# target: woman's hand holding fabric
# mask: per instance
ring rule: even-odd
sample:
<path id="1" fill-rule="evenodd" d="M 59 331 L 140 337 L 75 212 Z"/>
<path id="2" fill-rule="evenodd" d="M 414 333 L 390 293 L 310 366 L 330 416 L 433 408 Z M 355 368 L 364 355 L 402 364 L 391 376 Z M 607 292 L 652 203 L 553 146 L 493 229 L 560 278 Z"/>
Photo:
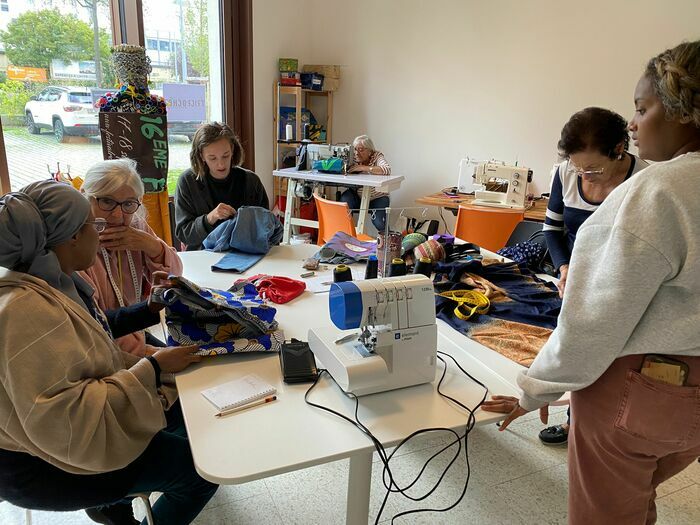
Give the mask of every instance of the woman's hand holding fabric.
<path id="1" fill-rule="evenodd" d="M 564 264 L 559 267 L 560 275 L 559 280 L 556 284 L 559 294 L 560 298 L 563 298 L 566 282 L 568 274 L 569 264 Z"/>
<path id="2" fill-rule="evenodd" d="M 176 373 L 183 370 L 193 363 L 201 361 L 202 356 L 193 354 L 200 349 L 197 345 L 191 345 L 189 346 L 167 347 L 159 350 L 153 355 L 161 369 L 162 372 L 171 373 Z"/>
<path id="3" fill-rule="evenodd" d="M 148 307 L 153 313 L 157 313 L 164 309 L 166 306 L 161 297 L 163 290 L 177 286 L 177 283 L 173 280 L 169 278 L 169 273 L 162 271 L 154 271 L 151 277 L 152 283 L 151 281 L 152 287 L 148 299 Z"/>
<path id="4" fill-rule="evenodd" d="M 111 250 L 126 250 L 141 251 L 145 252 L 148 257 L 154 258 L 162 253 L 163 247 L 160 240 L 145 231 L 124 225 L 107 228 L 104 232 L 100 233 L 100 240 L 102 247 Z"/>
<path id="5" fill-rule="evenodd" d="M 234 216 L 236 212 L 235 208 L 227 204 L 223 203 L 219 203 L 214 209 L 207 214 L 206 218 L 208 223 L 213 226 L 213 225 L 222 220 L 224 220 Z"/>

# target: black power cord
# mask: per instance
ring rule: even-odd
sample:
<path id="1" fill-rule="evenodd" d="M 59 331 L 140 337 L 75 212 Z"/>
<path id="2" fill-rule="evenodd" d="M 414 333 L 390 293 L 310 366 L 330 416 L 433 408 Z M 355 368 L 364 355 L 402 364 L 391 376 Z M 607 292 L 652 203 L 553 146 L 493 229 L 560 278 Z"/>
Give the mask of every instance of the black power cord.
<path id="1" fill-rule="evenodd" d="M 429 428 L 417 430 L 402 440 L 388 456 L 383 445 L 359 419 L 359 399 L 352 393 L 344 392 L 346 396 L 354 400 L 355 406 L 353 419 L 325 406 L 310 401 L 309 397 L 324 373 L 333 379 L 326 369 L 319 370 L 318 376 L 305 394 L 305 402 L 309 405 L 332 414 L 343 419 L 353 425 L 371 440 L 384 466 L 382 480 L 387 491 L 374 521 L 377 525 L 391 493 L 399 493 L 413 501 L 421 501 L 433 494 L 458 458 L 462 448 L 462 439 L 464 439 L 464 455 L 467 469 L 464 487 L 458 499 L 452 504 L 444 508 L 430 508 L 409 510 L 401 512 L 392 517 L 392 525 L 396 518 L 410 514 L 426 512 L 446 512 L 457 506 L 463 499 L 467 491 L 471 473 L 468 454 L 468 436 L 476 424 L 475 412 L 484 402 L 488 394 L 488 388 L 464 369 L 454 357 L 444 352 L 438 351 L 438 358 L 444 365 L 437 387 L 437 393 L 467 411 L 468 415 L 464 433 L 460 434 L 453 429 L 445 428 Z M 434 454 L 427 460 L 414 480 L 404 487 L 400 487 L 394 479 L 389 463 L 396 452 L 413 438 L 431 432 L 446 432 L 453 435 L 454 439 Z M 484 389 L 484 395 L 477 405 L 471 409 L 458 400 L 442 392 L 441 387 L 447 371 L 447 363 L 441 355 L 451 359 L 461 372 Z M 457 450 L 439 477 L 436 483 L 424 494 L 420 496 L 411 496 L 405 492 L 411 488 L 418 482 L 425 471 L 433 460 L 457 444 Z"/>

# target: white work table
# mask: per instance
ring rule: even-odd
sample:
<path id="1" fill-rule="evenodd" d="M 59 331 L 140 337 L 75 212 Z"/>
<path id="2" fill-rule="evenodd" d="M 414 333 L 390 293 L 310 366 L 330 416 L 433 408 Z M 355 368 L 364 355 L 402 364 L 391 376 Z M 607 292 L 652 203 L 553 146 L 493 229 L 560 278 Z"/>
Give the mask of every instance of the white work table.
<path id="1" fill-rule="evenodd" d="M 245 354 L 211 357 L 177 375 L 177 384 L 195 465 L 200 475 L 214 483 L 237 484 L 350 457 L 346 522 L 350 524 L 367 524 L 373 448 L 372 443 L 354 427 L 339 418 L 307 405 L 303 397 L 310 384 L 287 385 L 282 380 L 278 354 Z M 360 397 L 359 417 L 385 446 L 394 445 L 414 431 L 429 427 L 447 427 L 463 432 L 468 416 L 436 392 L 437 379 L 434 383 Z M 492 393 L 519 395 L 514 379 L 522 367 L 497 353 L 469 339 L 438 319 L 438 349 L 455 357 L 464 368 L 486 385 Z M 201 394 L 202 390 L 248 374 L 255 373 L 278 389 L 278 401 L 220 418 L 214 416 L 216 410 Z M 295 338 L 306 341 L 309 327 L 331 326 L 327 293 L 315 294 L 308 291 L 286 305 L 277 305 L 277 319 L 287 339 Z M 264 273 L 300 278 L 302 260 L 312 255 L 319 247 L 311 245 L 282 245 L 273 248 L 265 258 L 242 276 Z M 184 276 L 202 286 L 227 290 L 241 274 L 211 272 L 210 268 L 223 254 L 202 251 L 181 253 L 184 266 Z M 483 389 L 462 375 L 453 364 L 449 364 L 442 390 L 469 406 L 475 406 L 483 395 Z M 312 394 L 311 400 L 351 416 L 354 403 L 343 394 L 337 385 L 325 377 Z M 492 423 L 503 419 L 504 415 L 479 411 L 476 415 L 477 425 Z M 438 361 L 438 376 L 443 365 Z"/>
<path id="2" fill-rule="evenodd" d="M 380 175 L 352 174 L 348 175 L 324 173 L 313 171 L 298 171 L 295 167 L 272 171 L 274 177 L 288 178 L 286 204 L 284 222 L 284 230 L 283 243 L 288 244 L 291 230 L 291 226 L 304 226 L 318 228 L 318 221 L 297 218 L 292 216 L 295 200 L 295 194 L 294 189 L 297 181 L 309 181 L 327 183 L 335 186 L 362 187 L 360 207 L 357 226 L 357 233 L 365 233 L 365 226 L 369 207 L 371 190 L 374 188 L 382 192 L 388 193 L 399 188 L 405 177 L 396 175 L 384 176 Z"/>

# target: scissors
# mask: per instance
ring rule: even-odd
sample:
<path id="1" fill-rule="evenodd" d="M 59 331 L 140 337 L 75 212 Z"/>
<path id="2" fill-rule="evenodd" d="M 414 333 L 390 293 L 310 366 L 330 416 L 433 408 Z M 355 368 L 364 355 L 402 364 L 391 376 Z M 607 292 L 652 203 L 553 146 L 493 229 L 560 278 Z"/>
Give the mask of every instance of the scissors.
<path id="1" fill-rule="evenodd" d="M 480 314 L 487 313 L 490 308 L 490 302 L 486 295 L 480 292 L 469 290 L 454 290 L 435 294 L 438 296 L 449 299 L 458 303 L 454 310 L 455 317 L 465 321 L 469 319 L 476 313 Z"/>

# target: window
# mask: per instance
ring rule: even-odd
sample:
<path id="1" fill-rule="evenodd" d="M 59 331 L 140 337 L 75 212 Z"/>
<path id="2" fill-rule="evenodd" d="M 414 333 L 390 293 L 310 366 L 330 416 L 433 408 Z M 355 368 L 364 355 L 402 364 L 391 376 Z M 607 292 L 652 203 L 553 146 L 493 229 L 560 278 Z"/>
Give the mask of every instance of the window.
<path id="1" fill-rule="evenodd" d="M 66 89 L 62 86 L 86 86 L 92 102 L 114 88 L 116 82 L 110 67 L 110 51 L 113 29 L 117 40 L 137 44 L 140 33 L 153 67 L 150 77 L 151 90 L 168 100 L 170 189 L 174 188 L 179 173 L 189 166 L 190 139 L 203 121 L 224 120 L 224 81 L 222 69 L 223 36 L 219 23 L 231 10 L 230 3 L 223 0 L 175 0 L 171 9 L 163 10 L 163 0 L 143 0 L 139 2 L 112 0 L 85 2 L 41 0 L 13 3 L 13 11 L 2 20 L 5 31 L 15 25 L 18 44 L 0 41 L 0 49 L 21 48 L 27 40 L 21 37 L 32 31 L 70 42 L 73 35 L 100 34 L 99 53 L 95 57 L 92 39 L 82 39 L 74 45 L 88 45 L 83 60 L 75 61 L 67 56 L 54 56 L 40 64 L 33 59 L 44 54 L 30 48 L 14 61 L 6 54 L 24 89 L 11 97 L 15 104 L 3 117 L 4 151 L 0 149 L 0 160 L 6 157 L 8 169 L 0 168 L 0 195 L 5 191 L 17 190 L 31 182 L 46 178 L 47 163 L 54 172 L 59 163 L 62 173 L 70 166 L 70 176 L 81 176 L 92 164 L 103 159 L 98 126 L 98 112 L 87 105 L 88 93 Z M 29 157 L 21 154 L 28 149 L 36 153 Z M 9 4 L 7 0 L 0 0 L 2 11 Z M 11 87 L 0 81 L 0 90 Z M 209 28 L 209 20 L 216 24 L 216 28 Z M 112 20 L 112 16 L 125 17 L 121 20 Z"/>
<path id="2" fill-rule="evenodd" d="M 162 10 L 162 0 L 143 0 L 144 27 L 149 36 L 157 37 L 159 53 L 150 52 L 152 68 L 151 79 L 152 91 L 164 97 L 168 103 L 169 167 L 168 187 L 172 195 L 181 172 L 190 167 L 189 155 L 190 141 L 199 126 L 204 122 L 223 119 L 221 98 L 222 88 L 221 69 L 219 65 L 222 47 L 220 30 L 213 35 L 209 35 L 209 21 L 219 20 L 220 15 L 217 3 L 207 0 L 184 0 L 176 2 L 175 9 Z"/>
<path id="3" fill-rule="evenodd" d="M 10 16 L 5 15 L 5 48 L 17 51 L 6 52 L 5 58 L 13 65 L 13 80 L 0 83 L 0 91 L 15 89 L 13 105 L 6 109 L 11 118 L 3 119 L 3 135 L 9 175 L 10 190 L 18 190 L 32 182 L 48 178 L 47 168 L 54 173 L 59 170 L 67 176 L 82 176 L 90 166 L 103 159 L 102 147 L 98 128 L 98 114 L 92 106 L 92 98 L 87 87 L 114 89 L 115 81 L 110 65 L 111 29 L 111 13 L 108 2 L 15 2 Z M 82 60 L 72 60 L 76 54 L 61 52 L 69 46 L 81 48 Z M 50 39 L 33 41 L 24 37 L 31 31 Z M 84 38 L 85 34 L 91 35 L 100 34 L 98 51 L 96 55 L 93 38 Z M 86 89 L 67 90 L 63 86 L 86 86 Z M 45 58 L 45 49 L 53 49 L 55 54 Z M 0 0 L 0 8 L 9 4 Z"/>

